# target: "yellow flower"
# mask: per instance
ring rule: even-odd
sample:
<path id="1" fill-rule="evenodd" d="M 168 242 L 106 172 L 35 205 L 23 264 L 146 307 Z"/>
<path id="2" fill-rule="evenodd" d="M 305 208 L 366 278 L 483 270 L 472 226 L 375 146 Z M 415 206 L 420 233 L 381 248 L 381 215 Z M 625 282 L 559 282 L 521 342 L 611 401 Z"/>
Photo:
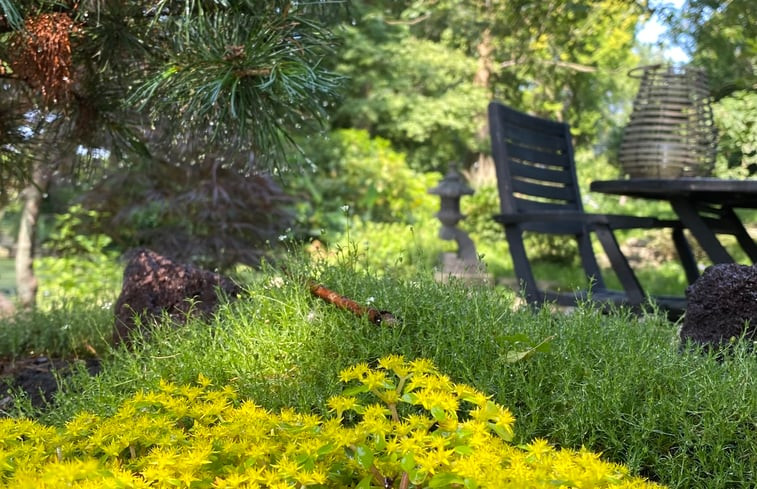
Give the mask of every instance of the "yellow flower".
<path id="1" fill-rule="evenodd" d="M 242 474 L 235 473 L 230 475 L 225 478 L 216 477 L 213 483 L 213 487 L 219 489 L 228 489 L 237 488 L 248 482 L 248 477 Z"/>
<path id="2" fill-rule="evenodd" d="M 290 459 L 286 456 L 282 456 L 277 463 L 272 466 L 277 469 L 278 473 L 286 478 L 294 478 L 299 473 L 301 469 L 300 464 L 295 461 Z"/>
<path id="3" fill-rule="evenodd" d="M 429 429 L 435 424 L 435 420 L 427 416 L 419 414 L 411 414 L 405 418 L 405 422 L 409 425 L 410 429 L 420 431 L 425 433 Z"/>
<path id="4" fill-rule="evenodd" d="M 353 380 L 361 380 L 366 373 L 370 371 L 369 366 L 365 363 L 359 363 L 355 365 L 341 371 L 339 375 L 342 382 L 347 383 Z"/>
<path id="5" fill-rule="evenodd" d="M 168 394 L 174 394 L 178 391 L 178 387 L 174 384 L 163 379 L 160 379 L 159 384 L 159 390 Z"/>
<path id="6" fill-rule="evenodd" d="M 362 383 L 372 390 L 380 388 L 390 387 L 389 381 L 386 372 L 382 371 L 367 371 L 361 380 Z"/>
<path id="7" fill-rule="evenodd" d="M 187 398 L 188 401 L 192 402 L 202 394 L 202 389 L 195 386 L 184 385 L 178 388 L 178 394 Z"/>
<path id="8" fill-rule="evenodd" d="M 388 355 L 388 356 L 381 358 L 378 363 L 383 368 L 391 371 L 395 373 L 398 377 L 403 378 L 408 376 L 410 372 L 410 366 L 406 362 L 403 356 L 399 355 Z"/>
<path id="9" fill-rule="evenodd" d="M 415 374 L 419 374 L 436 373 L 437 369 L 431 360 L 423 358 L 419 358 L 410 362 L 410 370 Z"/>
<path id="10" fill-rule="evenodd" d="M 443 391 L 425 389 L 418 393 L 418 401 L 425 409 L 430 410 L 437 407 L 443 409 L 448 415 L 454 415 L 459 406 L 458 399 L 453 394 Z"/>
<path id="11" fill-rule="evenodd" d="M 387 417 L 391 412 L 383 405 L 379 404 L 372 404 L 364 408 L 362 413 L 363 419 L 360 424 L 362 429 L 375 434 L 385 434 L 391 431 L 391 424 Z"/>
<path id="12" fill-rule="evenodd" d="M 459 457 L 453 462 L 452 469 L 454 473 L 464 478 L 469 478 L 475 480 L 480 475 L 482 470 L 479 457 L 474 454 L 474 455 Z"/>
<path id="13" fill-rule="evenodd" d="M 212 385 L 212 381 L 204 375 L 201 372 L 198 376 L 197 382 L 201 387 L 206 388 L 211 385 Z"/>
<path id="14" fill-rule="evenodd" d="M 344 412 L 355 409 L 358 406 L 357 401 L 354 397 L 336 396 L 332 396 L 327 402 L 328 407 L 331 412 L 336 412 L 337 416 L 341 417 Z"/>
<path id="15" fill-rule="evenodd" d="M 554 450 L 547 440 L 540 438 L 536 438 L 531 442 L 525 445 L 525 450 L 530 454 L 526 459 L 532 462 L 539 459 L 544 456 L 550 454 L 554 452 Z"/>
<path id="16" fill-rule="evenodd" d="M 81 412 L 68 422 L 65 425 L 67 431 L 70 435 L 75 437 L 86 436 L 96 427 L 100 421 L 96 415 L 86 412 Z"/>
<path id="17" fill-rule="evenodd" d="M 325 484 L 327 479 L 326 475 L 324 471 L 317 469 L 310 471 L 301 471 L 296 474 L 294 478 L 298 482 L 304 486 L 311 485 L 321 485 Z"/>
<path id="18" fill-rule="evenodd" d="M 400 396 L 398 392 L 394 389 L 384 390 L 378 393 L 379 396 L 382 401 L 389 405 L 393 404 L 396 405 L 400 400 Z"/>
<path id="19" fill-rule="evenodd" d="M 479 407 L 484 407 L 491 397 L 483 393 L 472 387 L 462 384 L 456 384 L 454 390 L 460 399 L 471 403 Z"/>

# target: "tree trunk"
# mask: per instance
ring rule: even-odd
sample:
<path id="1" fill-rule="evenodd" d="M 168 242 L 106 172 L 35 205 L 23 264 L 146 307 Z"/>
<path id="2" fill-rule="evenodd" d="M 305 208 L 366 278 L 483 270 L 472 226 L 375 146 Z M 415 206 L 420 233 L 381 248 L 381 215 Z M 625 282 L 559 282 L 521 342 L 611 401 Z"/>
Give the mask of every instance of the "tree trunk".
<path id="1" fill-rule="evenodd" d="M 474 76 L 474 85 L 490 90 L 490 85 L 489 81 L 492 73 L 492 63 L 493 43 L 490 29 L 487 28 L 483 31 L 481 39 L 476 48 L 478 56 L 478 63 L 477 70 Z"/>
<path id="2" fill-rule="evenodd" d="M 22 206 L 15 258 L 16 278 L 17 293 L 20 306 L 25 309 L 33 308 L 36 302 L 36 295 L 38 286 L 33 267 L 35 241 L 38 217 L 40 213 L 41 203 L 49 182 L 49 176 L 42 164 L 36 163 L 32 175 L 32 182 L 21 192 Z"/>
<path id="3" fill-rule="evenodd" d="M 490 28 L 486 28 L 483 32 L 480 41 L 476 47 L 478 58 L 478 66 L 473 81 L 473 85 L 485 88 L 491 97 L 492 92 L 490 84 L 490 80 L 493 70 L 493 64 L 492 57 L 494 49 L 492 37 Z M 470 169 L 467 175 L 470 182 L 474 188 L 481 185 L 492 184 L 496 181 L 493 159 L 484 153 L 478 153 L 476 161 Z M 489 128 L 485 111 L 484 114 L 480 119 L 478 133 L 478 137 L 480 141 L 484 141 L 488 138 Z"/>

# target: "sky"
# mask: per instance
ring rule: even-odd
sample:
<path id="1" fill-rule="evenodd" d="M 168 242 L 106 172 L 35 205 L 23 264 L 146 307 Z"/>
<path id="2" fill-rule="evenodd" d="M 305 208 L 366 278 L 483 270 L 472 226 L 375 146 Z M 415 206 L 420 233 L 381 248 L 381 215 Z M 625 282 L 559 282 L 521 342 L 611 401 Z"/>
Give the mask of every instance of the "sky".
<path id="1" fill-rule="evenodd" d="M 642 42 L 652 44 L 657 42 L 659 37 L 666 32 L 666 27 L 662 26 L 653 15 L 641 28 L 637 35 L 637 39 Z M 689 56 L 679 47 L 669 45 L 670 41 L 663 41 L 666 45 L 664 52 L 666 58 L 675 63 L 685 63 L 689 61 Z M 666 3 L 672 4 L 676 8 L 680 8 L 685 0 L 671 0 L 667 1 L 659 1 L 651 3 L 654 7 Z"/>

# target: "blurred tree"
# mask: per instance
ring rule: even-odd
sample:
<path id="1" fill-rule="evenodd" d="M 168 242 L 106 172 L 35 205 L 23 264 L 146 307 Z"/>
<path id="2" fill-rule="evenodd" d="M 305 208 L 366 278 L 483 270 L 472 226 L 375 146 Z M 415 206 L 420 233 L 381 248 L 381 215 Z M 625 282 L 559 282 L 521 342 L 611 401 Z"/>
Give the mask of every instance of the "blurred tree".
<path id="1" fill-rule="evenodd" d="M 299 4 L 288 0 L 253 1 L 199 0 L 172 3 L 167 0 L 141 0 L 130 2 L 111 0 L 60 1 L 1 0 L 0 5 L 0 112 L 0 181 L 5 199 L 27 183 L 25 210 L 31 230 L 48 177 L 58 173 L 68 175 L 81 164 L 63 167 L 58 162 L 74 160 L 74 156 L 93 154 L 92 148 L 109 154 L 116 167 L 150 159 L 153 152 L 190 142 L 207 147 L 209 153 L 221 149 L 224 154 L 241 153 L 248 157 L 228 159 L 221 164 L 244 172 L 256 172 L 277 166 L 282 151 L 292 142 L 291 134 L 321 118 L 341 79 L 325 68 L 323 61 L 336 42 L 326 24 L 335 2 Z M 21 275 L 31 293 L 22 297 L 22 303 L 33 304 L 33 274 L 29 255 Z M 170 163 L 181 165 L 192 161 L 168 159 Z M 196 154 L 191 151 L 179 151 L 184 155 Z"/>
<path id="2" fill-rule="evenodd" d="M 690 55 L 690 64 L 703 68 L 708 73 L 711 94 L 714 100 L 713 111 L 719 134 L 718 153 L 714 173 L 720 177 L 745 178 L 757 174 L 757 15 L 752 0 L 732 0 L 728 2 L 713 0 L 687 0 L 680 9 L 663 6 L 656 14 L 670 27 L 670 37 Z"/>
<path id="3" fill-rule="evenodd" d="M 733 0 L 726 2 L 718 0 L 687 0 L 680 10 L 664 9 L 659 13 L 669 25 L 674 39 L 692 58 L 692 64 L 703 67 L 708 73 L 714 98 L 718 100 L 737 90 L 757 90 L 757 12 L 752 0 Z"/>
<path id="4" fill-rule="evenodd" d="M 625 106 L 632 98 L 634 83 L 624 75 L 639 62 L 633 50 L 637 22 L 649 13 L 646 1 L 606 0 L 553 0 L 544 2 L 487 0 L 446 0 L 397 2 L 365 0 L 354 4 L 355 23 L 346 32 L 347 41 L 338 70 L 353 79 L 346 98 L 339 108 L 334 123 L 337 127 L 359 127 L 391 140 L 394 146 L 407 152 L 414 168 L 442 169 L 449 160 L 471 163 L 486 145 L 485 113 L 487 100 L 494 97 L 526 111 L 570 122 L 578 144 L 589 144 L 606 141 L 614 127 L 621 123 Z"/>
<path id="5" fill-rule="evenodd" d="M 757 175 L 757 13 L 752 0 L 733 0 L 726 2 L 714 0 L 687 0 L 680 10 L 662 9 L 659 14 L 670 26 L 673 40 L 684 48 L 691 57 L 691 63 L 706 70 L 709 77 L 712 97 L 715 101 L 713 110 L 719 133 L 719 143 L 715 172 L 716 176 L 742 178 Z"/>
<path id="6" fill-rule="evenodd" d="M 111 170 L 81 199 L 88 209 L 96 210 L 98 219 L 82 222 L 79 231 L 85 234 L 103 234 L 109 236 L 118 248 L 125 249 L 144 246 L 175 259 L 225 271 L 240 263 L 256 267 L 264 253 L 277 243 L 277 238 L 292 222 L 292 201 L 269 174 L 245 169 L 252 154 L 241 152 L 231 154 L 223 148 L 180 139 L 170 146 L 163 146 L 125 168 Z"/>

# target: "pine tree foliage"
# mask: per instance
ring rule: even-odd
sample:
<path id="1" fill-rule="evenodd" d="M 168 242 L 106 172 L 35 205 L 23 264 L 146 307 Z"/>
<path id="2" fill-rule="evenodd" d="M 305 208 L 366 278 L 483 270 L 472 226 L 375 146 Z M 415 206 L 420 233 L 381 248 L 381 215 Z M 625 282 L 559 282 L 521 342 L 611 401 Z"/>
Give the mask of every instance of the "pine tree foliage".
<path id="1" fill-rule="evenodd" d="M 3 110 L 13 110 L 14 99 L 16 113 L 27 113 L 29 108 L 58 115 L 68 123 L 62 139 L 71 146 L 102 147 L 120 154 L 151 151 L 142 136 L 155 124 L 171 126 L 174 133 L 198 138 L 206 144 L 254 150 L 256 168 L 276 166 L 278 153 L 291 142 L 290 134 L 323 118 L 324 102 L 334 96 L 341 79 L 323 66 L 323 61 L 336 43 L 325 22 L 340 2 L 328 2 L 331 8 L 282 0 L 194 1 L 141 0 L 129 2 L 111 0 L 51 1 L 1 0 L 0 5 L 0 97 L 4 102 Z M 2 157 L 4 174 L 13 169 L 17 159 Z M 6 130 L 0 144 L 6 150 L 13 143 Z M 15 96 L 23 89 L 25 97 Z"/>

